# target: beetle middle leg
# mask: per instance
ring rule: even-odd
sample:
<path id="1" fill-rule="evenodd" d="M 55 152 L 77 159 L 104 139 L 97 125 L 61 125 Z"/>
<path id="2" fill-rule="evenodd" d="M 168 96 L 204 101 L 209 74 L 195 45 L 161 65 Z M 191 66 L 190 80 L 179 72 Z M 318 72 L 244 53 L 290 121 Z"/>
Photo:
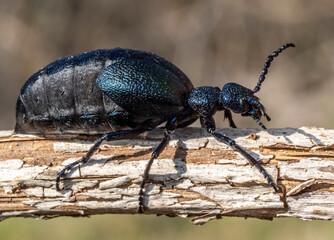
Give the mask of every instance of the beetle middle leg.
<path id="1" fill-rule="evenodd" d="M 144 192 L 145 184 L 149 178 L 149 172 L 153 163 L 154 159 L 158 158 L 167 145 L 170 139 L 170 135 L 176 128 L 180 128 L 191 124 L 199 118 L 196 114 L 188 114 L 186 111 L 173 118 L 166 123 L 164 131 L 165 132 L 164 137 L 160 143 L 153 152 L 150 159 L 147 164 L 144 172 L 142 181 L 140 186 L 139 199 L 138 197 L 139 203 L 138 213 L 143 213 L 145 209 L 144 208 Z"/>
<path id="2" fill-rule="evenodd" d="M 125 130 L 114 132 L 107 133 L 97 140 L 87 153 L 87 154 L 80 159 L 72 163 L 67 165 L 64 169 L 59 172 L 57 177 L 56 180 L 56 187 L 57 191 L 60 191 L 59 184 L 60 179 L 65 173 L 65 172 L 70 170 L 75 166 L 81 163 L 87 163 L 94 153 L 99 147 L 104 140 L 111 141 L 118 140 L 126 138 L 135 136 L 144 132 L 148 130 L 149 129 L 135 129 L 133 130 Z"/>
<path id="3" fill-rule="evenodd" d="M 157 147 L 153 152 L 150 159 L 147 164 L 144 172 L 142 181 L 140 185 L 140 189 L 139 196 L 138 201 L 139 199 L 139 204 L 138 213 L 143 213 L 144 211 L 144 207 L 143 203 L 144 199 L 144 190 L 145 184 L 149 177 L 149 172 L 153 163 L 153 160 L 157 158 L 165 148 L 167 145 L 170 139 L 170 137 L 171 131 L 167 130 L 165 130 L 165 133 L 164 137 L 160 143 Z"/>

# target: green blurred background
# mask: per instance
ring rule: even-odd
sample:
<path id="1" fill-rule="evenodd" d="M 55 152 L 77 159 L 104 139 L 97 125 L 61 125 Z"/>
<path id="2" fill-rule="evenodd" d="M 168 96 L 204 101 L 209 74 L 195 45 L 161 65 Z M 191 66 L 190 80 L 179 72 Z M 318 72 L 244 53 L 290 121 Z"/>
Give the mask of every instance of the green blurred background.
<path id="1" fill-rule="evenodd" d="M 183 70 L 196 86 L 209 85 L 221 87 L 227 82 L 234 81 L 250 88 L 255 86 L 266 56 L 286 42 L 293 42 L 298 46 L 294 49 L 289 49 L 274 61 L 262 89 L 258 94 L 273 120 L 265 125 L 270 128 L 312 126 L 334 128 L 334 112 L 332 108 L 334 84 L 334 2 L 329 0 L 270 1 L 266 0 L 242 1 L 199 0 L 163 1 L 145 0 L 138 1 L 120 0 L 109 1 L 105 0 L 0 0 L 0 113 L 0 129 L 13 129 L 15 122 L 15 104 L 20 88 L 29 76 L 45 65 L 63 56 L 101 48 L 121 47 L 148 50 L 156 53 L 171 61 Z M 67 218 L 59 218 L 46 221 L 37 221 L 29 219 L 11 219 L 0 223 L 0 239 L 162 239 L 201 239 L 206 238 L 233 239 L 334 239 L 333 223 L 316 221 L 308 222 L 292 219 L 277 219 L 272 222 L 250 219 L 246 220 L 231 218 L 211 222 L 201 227 L 192 226 L 187 219 L 171 219 L 166 217 L 110 215 L 108 216 L 95 216 L 89 219 Z M 257 127 L 251 119 L 234 116 L 235 122 L 240 127 Z M 217 127 L 227 127 L 222 114 L 216 114 Z"/>

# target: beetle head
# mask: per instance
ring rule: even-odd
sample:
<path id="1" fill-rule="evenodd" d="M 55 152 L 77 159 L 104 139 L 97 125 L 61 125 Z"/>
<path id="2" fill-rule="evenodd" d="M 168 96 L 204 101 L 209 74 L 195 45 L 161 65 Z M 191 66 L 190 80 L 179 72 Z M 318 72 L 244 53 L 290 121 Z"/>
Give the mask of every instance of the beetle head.
<path id="1" fill-rule="evenodd" d="M 265 127 L 260 121 L 262 115 L 265 116 L 268 121 L 270 121 L 270 117 L 266 114 L 264 106 L 260 103 L 259 98 L 255 96 L 253 91 L 247 88 L 235 83 L 227 83 L 223 88 L 221 92 L 220 104 L 223 108 L 228 109 L 243 116 L 251 116 L 261 127 L 265 129 Z"/>

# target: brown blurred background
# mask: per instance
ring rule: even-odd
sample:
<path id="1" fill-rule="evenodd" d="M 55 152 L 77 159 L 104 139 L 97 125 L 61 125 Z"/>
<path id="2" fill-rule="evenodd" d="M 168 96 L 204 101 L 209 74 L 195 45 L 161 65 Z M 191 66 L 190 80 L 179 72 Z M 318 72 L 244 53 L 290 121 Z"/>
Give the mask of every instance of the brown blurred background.
<path id="1" fill-rule="evenodd" d="M 329 0 L 312 1 L 308 0 L 291 1 L 287 0 L 277 1 L 259 0 L 247 1 L 197 0 L 163 1 L 145 0 L 138 1 L 122 0 L 109 1 L 105 0 L 0 0 L 0 113 L 0 129 L 13 129 L 15 122 L 15 104 L 20 88 L 30 75 L 49 63 L 63 56 L 101 48 L 124 47 L 151 51 L 168 59 L 184 71 L 196 86 L 207 85 L 222 87 L 226 83 L 231 81 L 239 83 L 252 89 L 256 84 L 266 56 L 286 42 L 294 42 L 297 48 L 290 48 L 273 61 L 267 78 L 258 94 L 273 120 L 269 123 L 263 121 L 268 128 L 314 126 L 334 128 L 334 113 L 332 105 L 334 98 L 334 2 Z M 278 239 L 283 232 L 291 229 L 289 236 L 303 237 L 307 239 L 322 228 L 318 223 L 293 222 L 286 220 L 276 220 L 275 226 L 262 222 L 256 227 L 268 233 L 268 228 L 281 229 L 276 238 L 273 234 L 259 235 L 254 239 L 262 239 L 261 236 L 268 236 L 272 239 Z M 100 220 L 85 220 L 86 230 L 103 222 L 104 230 L 116 225 L 121 229 L 120 225 L 123 221 L 127 226 L 133 222 L 139 232 L 145 228 L 137 227 L 143 222 L 156 231 L 165 231 L 155 225 L 156 217 L 125 218 L 126 216 L 110 216 L 104 218 L 107 222 Z M 212 234 L 223 226 L 226 235 L 234 228 L 234 239 L 242 232 L 240 225 L 254 233 L 253 222 L 223 220 L 213 223 Z M 175 231 L 179 231 L 192 239 L 200 239 L 206 237 L 195 231 L 184 233 L 185 229 L 192 229 L 187 222 L 167 218 L 157 223 Z M 4 239 L 10 239 L 17 227 L 33 229 L 40 229 L 40 225 L 25 225 L 31 222 L 25 219 L 20 226 L 16 220 L 10 220 L 0 224 L 0 228 L 13 229 Z M 234 116 L 238 127 L 258 127 L 251 119 Z M 65 222 L 75 224 L 75 220 L 53 220 L 54 228 L 71 229 Z M 228 127 L 221 114 L 216 114 L 217 127 Z M 81 237 L 77 239 L 103 239 L 92 233 L 92 238 Z M 141 239 L 137 233 L 130 239 Z M 301 229 L 291 236 L 296 226 Z M 317 234 L 317 239 L 329 239 L 321 238 L 322 234 Z M 241 236 L 251 237 L 250 232 Z M 25 234 L 25 239 L 30 239 L 29 235 Z M 125 230 L 122 236 L 130 233 Z M 228 224 L 235 226 L 227 229 Z"/>
<path id="2" fill-rule="evenodd" d="M 286 42 L 293 42 L 298 47 L 289 49 L 273 62 L 266 80 L 258 94 L 273 120 L 269 123 L 265 123 L 269 128 L 296 127 L 311 125 L 329 128 L 333 127 L 334 113 L 331 106 L 334 99 L 334 73 L 334 1 L 267 1 L 263 0 L 251 1 L 222 1 L 218 0 L 200 1 L 159 1 L 147 0 L 135 1 L 121 0 L 113 1 L 101 0 L 95 1 L 69 0 L 65 1 L 57 0 L 0 0 L 0 111 L 2 115 L 0 122 L 0 129 L 12 129 L 15 121 L 15 104 L 20 88 L 30 75 L 49 63 L 63 56 L 101 48 L 121 47 L 148 50 L 156 53 L 171 61 L 184 71 L 196 86 L 207 85 L 222 87 L 227 82 L 234 81 L 250 88 L 255 86 L 266 56 Z M 239 127 L 258 127 L 250 118 L 234 117 Z M 219 127 L 228 127 L 227 123 L 223 123 L 223 115 L 219 114 L 215 117 Z"/>

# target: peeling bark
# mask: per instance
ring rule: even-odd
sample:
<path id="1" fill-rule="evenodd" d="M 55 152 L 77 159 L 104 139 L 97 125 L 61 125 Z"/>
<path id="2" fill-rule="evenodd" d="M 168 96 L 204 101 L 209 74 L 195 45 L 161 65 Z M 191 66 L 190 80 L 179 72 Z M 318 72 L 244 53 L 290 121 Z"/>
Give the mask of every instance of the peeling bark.
<path id="1" fill-rule="evenodd" d="M 163 214 L 174 217 L 192 217 L 193 224 L 203 224 L 210 220 L 225 216 L 254 217 L 262 219 L 271 219 L 275 217 L 293 217 L 309 220 L 319 219 L 326 220 L 334 220 L 334 130 L 304 127 L 297 129 L 288 128 L 263 131 L 256 129 L 222 129 L 218 130 L 235 140 L 240 145 L 247 149 L 257 159 L 262 161 L 263 165 L 279 186 L 281 194 L 276 194 L 257 169 L 253 167 L 238 153 L 211 137 L 202 129 L 188 128 L 175 131 L 168 146 L 158 159 L 154 161 L 146 188 L 144 204 L 146 208 L 145 214 Z M 57 192 L 55 188 L 55 179 L 59 171 L 66 165 L 82 157 L 93 143 L 97 136 L 51 136 L 47 138 L 39 136 L 15 135 L 7 131 L 0 132 L 0 220 L 12 217 L 41 217 L 48 218 L 60 216 L 85 216 L 97 214 L 118 213 L 134 214 L 137 212 L 139 187 L 144 169 L 154 147 L 158 145 L 163 135 L 162 130 L 158 129 L 134 139 L 105 143 L 87 164 L 75 168 L 61 180 L 62 192 Z"/>

